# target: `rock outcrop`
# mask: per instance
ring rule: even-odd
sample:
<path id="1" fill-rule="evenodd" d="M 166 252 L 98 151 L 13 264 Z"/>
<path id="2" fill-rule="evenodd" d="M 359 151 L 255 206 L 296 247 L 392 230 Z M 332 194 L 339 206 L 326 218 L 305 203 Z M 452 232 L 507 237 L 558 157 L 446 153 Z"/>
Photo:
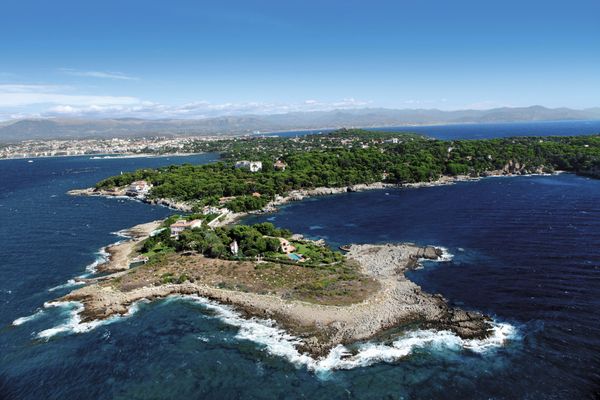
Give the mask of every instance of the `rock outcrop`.
<path id="1" fill-rule="evenodd" d="M 114 315 L 126 314 L 131 303 L 144 299 L 162 298 L 171 295 L 198 295 L 234 306 L 248 315 L 274 319 L 281 326 L 302 339 L 298 349 L 320 357 L 339 344 L 347 344 L 375 337 L 390 329 L 406 325 L 449 330 L 466 339 L 480 339 L 488 336 L 491 326 L 489 318 L 481 314 L 450 307 L 442 296 L 425 293 L 420 287 L 406 278 L 404 274 L 416 259 L 436 259 L 441 250 L 431 247 L 421 247 L 410 244 L 395 245 L 352 245 L 347 255 L 348 259 L 357 262 L 362 273 L 376 280 L 381 287 L 361 303 L 341 306 L 316 304 L 295 300 L 290 300 L 280 296 L 223 289 L 196 282 L 186 282 L 179 284 L 152 284 L 144 274 L 134 274 L 141 281 L 129 290 L 121 290 L 108 279 L 74 291 L 58 300 L 81 302 L 84 306 L 81 316 L 83 321 L 108 318 Z"/>

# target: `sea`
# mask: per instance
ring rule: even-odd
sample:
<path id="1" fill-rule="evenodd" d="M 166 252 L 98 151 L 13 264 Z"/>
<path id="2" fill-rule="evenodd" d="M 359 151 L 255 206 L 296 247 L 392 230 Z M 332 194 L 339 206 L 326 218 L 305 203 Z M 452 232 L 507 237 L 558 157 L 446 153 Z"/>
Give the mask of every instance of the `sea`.
<path id="1" fill-rule="evenodd" d="M 600 388 L 600 181 L 569 174 L 546 176 L 500 177 L 429 188 L 379 190 L 314 198 L 284 206 L 277 213 L 250 217 L 245 222 L 269 221 L 314 239 L 325 238 L 332 247 L 350 243 L 384 243 L 411 242 L 445 247 L 447 256 L 443 262 L 425 262 L 423 267 L 409 273 L 409 278 L 431 293 L 441 293 L 452 305 L 489 314 L 497 324 L 493 338 L 485 341 L 463 341 L 451 333 L 412 328 L 400 331 L 393 337 L 335 349 L 327 358 L 316 360 L 298 353 L 292 344 L 297 340 L 266 319 L 245 320 L 233 309 L 196 297 L 175 297 L 159 301 L 136 303 L 125 316 L 100 323 L 81 324 L 77 318 L 78 304 L 54 302 L 75 287 L 73 277 L 86 276 L 105 256 L 102 247 L 123 239 L 119 232 L 133 225 L 169 216 L 175 211 L 130 200 L 67 196 L 67 190 L 91 186 L 102 178 L 135 169 L 185 163 L 200 164 L 217 160 L 217 153 L 190 156 L 93 159 L 85 157 L 0 160 L 0 399 L 485 399 L 598 399 Z"/>
<path id="2" fill-rule="evenodd" d="M 520 136 L 562 136 L 600 134 L 600 120 L 567 120 L 563 121 L 536 121 L 501 123 L 477 123 L 434 125 L 413 125 L 365 128 L 365 130 L 391 132 L 408 132 L 420 134 L 441 140 L 478 139 L 484 139 Z M 314 129 L 312 130 L 298 130 L 270 133 L 266 136 L 292 137 L 331 132 L 335 129 Z"/>

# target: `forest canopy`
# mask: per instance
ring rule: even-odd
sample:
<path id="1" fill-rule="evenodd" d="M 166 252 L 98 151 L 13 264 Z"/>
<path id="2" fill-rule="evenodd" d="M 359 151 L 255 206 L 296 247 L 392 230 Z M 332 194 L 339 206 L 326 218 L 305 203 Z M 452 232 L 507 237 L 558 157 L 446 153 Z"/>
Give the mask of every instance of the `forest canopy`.
<path id="1" fill-rule="evenodd" d="M 495 171 L 503 170 L 516 173 L 549 172 L 560 170 L 578 173 L 585 173 L 600 169 L 600 135 L 565 137 L 527 137 L 475 140 L 440 141 L 418 136 L 387 132 L 380 134 L 357 130 L 342 130 L 305 139 L 262 138 L 259 143 L 252 141 L 236 141 L 235 152 L 263 164 L 262 170 L 255 172 L 233 166 L 236 160 L 231 153 L 224 153 L 225 161 L 204 165 L 190 165 L 172 166 L 155 169 L 142 169 L 105 179 L 95 186 L 99 189 L 125 186 L 136 180 L 146 180 L 154 186 L 150 194 L 153 198 L 166 198 L 215 205 L 220 197 L 235 197 L 227 206 L 238 212 L 261 208 L 276 195 L 282 195 L 292 190 L 319 187 L 335 187 L 382 182 L 398 184 L 433 181 L 444 175 L 463 175 L 480 176 Z M 278 159 L 286 164 L 285 170 L 274 168 L 273 164 Z"/>

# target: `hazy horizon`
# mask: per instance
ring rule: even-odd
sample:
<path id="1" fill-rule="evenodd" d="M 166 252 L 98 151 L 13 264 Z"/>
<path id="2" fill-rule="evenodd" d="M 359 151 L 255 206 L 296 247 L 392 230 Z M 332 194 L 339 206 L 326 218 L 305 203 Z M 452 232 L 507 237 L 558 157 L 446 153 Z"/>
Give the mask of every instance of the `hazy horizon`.
<path id="1" fill-rule="evenodd" d="M 154 117 L 150 116 L 145 117 L 127 116 L 93 115 L 42 115 L 22 116 L 10 119 L 0 119 L 0 123 L 6 123 L 24 120 L 53 120 L 78 121 L 127 120 L 161 121 L 161 120 L 182 121 L 190 121 L 226 117 L 238 118 L 245 117 L 258 117 L 281 116 L 298 114 L 305 115 L 338 112 L 359 113 L 373 111 L 400 112 L 437 112 L 445 114 L 460 113 L 482 113 L 503 110 L 511 111 L 518 110 L 522 110 L 541 109 L 549 111 L 558 111 L 562 110 L 577 111 L 600 111 L 600 106 L 581 108 L 559 107 L 548 107 L 537 104 L 532 105 L 519 107 L 499 107 L 476 109 L 458 109 L 446 110 L 438 108 L 407 108 L 373 107 L 337 108 L 324 110 L 292 111 L 244 113 L 244 112 L 226 114 L 215 116 L 189 116 L 167 117 L 158 116 Z M 513 122 L 526 121 L 528 120 L 511 120 L 505 122 Z M 556 119 L 550 119 L 547 121 L 552 121 Z"/>

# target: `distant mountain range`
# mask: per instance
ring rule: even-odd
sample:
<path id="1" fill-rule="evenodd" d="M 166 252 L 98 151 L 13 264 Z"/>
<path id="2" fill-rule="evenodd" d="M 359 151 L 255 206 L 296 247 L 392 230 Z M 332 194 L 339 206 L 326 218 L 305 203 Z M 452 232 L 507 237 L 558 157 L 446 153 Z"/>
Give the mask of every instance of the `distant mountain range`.
<path id="1" fill-rule="evenodd" d="M 26 119 L 0 122 L 0 142 L 13 142 L 32 139 L 50 139 L 61 138 L 66 139 L 157 136 L 235 135 L 252 133 L 257 131 L 264 132 L 345 127 L 376 127 L 467 123 L 487 123 L 566 120 L 589 120 L 600 119 L 600 108 L 578 110 L 566 108 L 556 108 L 552 109 L 540 106 L 517 108 L 499 108 L 487 110 L 471 110 L 445 111 L 434 109 L 395 109 L 373 108 L 309 112 L 299 112 L 270 115 L 243 115 L 190 120 L 146 120 L 130 118 L 119 119 Z"/>

